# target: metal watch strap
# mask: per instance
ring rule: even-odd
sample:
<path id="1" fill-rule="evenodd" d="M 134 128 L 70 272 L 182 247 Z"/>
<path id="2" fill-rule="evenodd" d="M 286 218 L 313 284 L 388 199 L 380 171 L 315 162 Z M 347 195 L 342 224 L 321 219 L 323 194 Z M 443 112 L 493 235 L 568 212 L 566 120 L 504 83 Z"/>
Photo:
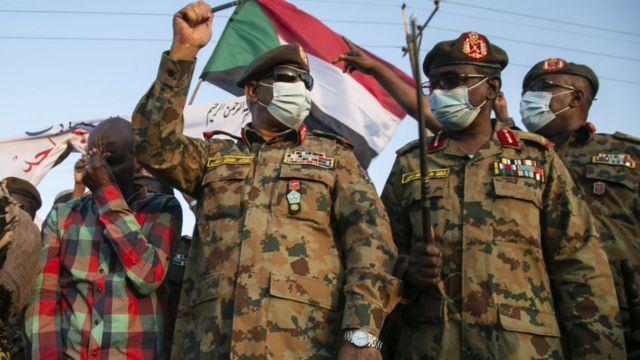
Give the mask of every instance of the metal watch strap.
<path id="1" fill-rule="evenodd" d="M 357 329 L 352 329 L 344 332 L 343 339 L 350 342 L 356 346 L 353 341 L 353 336 L 356 331 L 362 331 L 368 333 L 368 340 L 367 344 L 366 344 L 361 347 L 369 347 L 374 348 L 380 351 L 382 350 L 383 344 L 376 336 L 372 334 L 365 330 Z"/>

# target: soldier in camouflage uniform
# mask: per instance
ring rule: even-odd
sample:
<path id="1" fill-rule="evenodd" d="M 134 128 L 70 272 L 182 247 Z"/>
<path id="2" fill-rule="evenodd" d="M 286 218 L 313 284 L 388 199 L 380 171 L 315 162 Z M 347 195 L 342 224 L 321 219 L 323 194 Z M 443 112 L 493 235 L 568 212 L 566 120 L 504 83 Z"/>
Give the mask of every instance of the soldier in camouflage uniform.
<path id="1" fill-rule="evenodd" d="M 640 139 L 617 131 L 614 135 L 596 133 L 594 125 L 587 121 L 589 109 L 600 85 L 596 74 L 587 66 L 568 62 L 559 58 L 550 58 L 537 63 L 526 75 L 523 82 L 523 98 L 521 104 L 522 121 L 527 128 L 549 138 L 580 189 L 594 216 L 606 252 L 609 257 L 619 302 L 623 327 L 628 336 L 634 330 L 640 330 L 640 324 L 631 319 L 629 301 L 638 306 L 637 295 L 630 296 L 640 290 L 640 192 Z M 640 349 L 640 342 L 627 342 L 628 351 Z M 632 270 L 625 273 L 624 268 Z"/>
<path id="2" fill-rule="evenodd" d="M 11 177 L 3 179 L 0 185 L 0 359 L 21 359 L 25 358 L 23 333 L 24 321 L 24 308 L 30 296 L 39 268 L 39 260 L 41 240 L 39 230 L 32 220 L 41 205 L 41 201 L 38 192 L 34 186 L 25 180 Z"/>
<path id="3" fill-rule="evenodd" d="M 138 161 L 154 175 L 197 200 L 197 225 L 188 256 L 172 352 L 172 359 L 380 359 L 377 336 L 387 314 L 398 301 L 399 281 L 391 275 L 397 252 L 392 240 L 388 219 L 372 184 L 366 177 L 348 144 L 336 136 L 320 133 L 307 134 L 302 121 L 309 111 L 311 82 L 307 57 L 298 45 L 292 44 L 273 49 L 254 59 L 237 82 L 245 91 L 252 118 L 237 140 L 212 139 L 207 141 L 184 136 L 182 114 L 198 50 L 209 41 L 211 34 L 211 9 L 204 2 L 197 2 L 182 9 L 174 18 L 174 39 L 171 50 L 163 55 L 157 79 L 138 105 L 133 116 Z M 361 348 L 342 338 L 352 339 L 356 333 L 366 340 Z"/>
<path id="4" fill-rule="evenodd" d="M 391 332 L 400 336 L 392 359 L 502 359 L 623 358 L 625 350 L 611 273 L 591 216 L 568 172 L 546 139 L 538 135 L 503 128 L 490 120 L 492 106 L 500 91 L 500 72 L 508 63 L 507 54 L 478 33 L 468 32 L 453 40 L 439 43 L 428 53 L 423 65 L 429 81 L 431 111 L 445 129 L 429 140 L 428 149 L 429 198 L 436 246 L 421 243 L 419 143 L 413 142 L 400 149 L 382 196 L 391 220 L 393 235 L 400 254 L 394 274 L 406 280 L 404 303 L 393 313 L 402 319 Z M 564 350 L 562 338 L 567 340 Z"/>

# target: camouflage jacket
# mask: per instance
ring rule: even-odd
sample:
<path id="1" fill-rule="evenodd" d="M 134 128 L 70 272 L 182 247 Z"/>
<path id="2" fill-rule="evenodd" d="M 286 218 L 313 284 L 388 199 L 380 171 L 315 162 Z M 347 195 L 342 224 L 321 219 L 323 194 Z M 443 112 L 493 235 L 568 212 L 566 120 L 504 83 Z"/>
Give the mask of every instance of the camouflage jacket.
<path id="1" fill-rule="evenodd" d="M 30 216 L 15 203 L 4 186 L 0 183 L 0 338 L 0 359 L 11 358 L 19 359 L 24 358 L 24 328 L 24 309 L 30 297 L 34 282 L 39 272 L 39 251 L 41 246 L 40 233 Z M 21 264 L 30 264 L 16 268 L 10 268 L 7 264 L 7 256 L 13 257 L 12 262 L 14 266 Z"/>
<path id="2" fill-rule="evenodd" d="M 633 266 L 636 274 L 633 286 L 640 291 L 640 139 L 618 132 L 612 135 L 595 133 L 595 128 L 590 122 L 575 131 L 567 142 L 558 147 L 557 151 L 584 196 L 595 219 L 606 252 L 609 257 L 621 311 L 623 326 L 628 329 L 630 327 L 628 306 L 620 266 L 621 261 L 628 259 Z"/>
<path id="3" fill-rule="evenodd" d="M 391 275 L 397 252 L 392 240 L 388 219 L 372 184 L 367 180 L 350 148 L 329 135 L 305 134 L 304 128 L 285 132 L 266 142 L 249 126 L 244 128 L 242 140 L 200 140 L 184 136 L 182 113 L 195 62 L 175 61 L 164 54 L 158 77 L 132 116 L 137 160 L 154 175 L 198 200 L 196 228 L 188 255 L 172 351 L 173 359 L 251 359 L 334 358 L 342 328 L 362 328 L 378 335 L 385 317 L 398 300 L 399 281 Z"/>
<path id="4" fill-rule="evenodd" d="M 432 139 L 428 148 L 429 201 L 436 240 L 443 252 L 442 278 L 446 300 L 435 290 L 416 289 L 407 283 L 404 304 L 398 307 L 392 318 L 401 317 L 400 324 L 391 333 L 399 335 L 395 359 L 499 359 L 624 358 L 624 345 L 611 273 L 591 216 L 584 202 L 577 197 L 577 189 L 563 164 L 543 137 L 534 134 L 496 128 L 489 142 L 471 158 L 443 132 Z M 400 150 L 381 197 L 390 217 L 393 235 L 399 252 L 395 273 L 400 278 L 405 277 L 410 246 L 421 239 L 419 148 L 416 141 Z M 564 354 L 561 336 L 565 337 L 567 348 Z"/>

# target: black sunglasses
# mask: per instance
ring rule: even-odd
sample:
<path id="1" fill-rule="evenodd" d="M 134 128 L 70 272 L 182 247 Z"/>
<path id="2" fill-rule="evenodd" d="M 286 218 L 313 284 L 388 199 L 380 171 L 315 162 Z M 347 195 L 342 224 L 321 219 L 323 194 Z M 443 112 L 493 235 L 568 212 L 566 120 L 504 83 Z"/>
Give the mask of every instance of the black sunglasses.
<path id="1" fill-rule="evenodd" d="M 295 82 L 299 79 L 303 82 L 305 86 L 308 90 L 312 90 L 314 83 L 313 77 L 309 73 L 305 71 L 298 70 L 288 67 L 278 67 L 274 68 L 272 72 L 266 74 L 264 78 L 272 77 L 275 82 L 286 82 L 290 83 Z"/>
<path id="2" fill-rule="evenodd" d="M 430 80 L 425 82 L 421 84 L 423 95 L 429 95 L 436 89 L 454 89 L 461 86 L 466 84 L 470 79 L 479 78 L 485 78 L 489 77 L 488 75 L 474 74 L 463 74 L 452 73 L 448 74 L 445 74 L 441 76 L 430 78 Z"/>
<path id="3" fill-rule="evenodd" d="M 575 87 L 558 83 L 549 80 L 543 79 L 539 80 L 534 82 L 525 90 L 528 91 L 545 91 L 554 88 L 562 88 L 575 91 L 580 91 Z"/>

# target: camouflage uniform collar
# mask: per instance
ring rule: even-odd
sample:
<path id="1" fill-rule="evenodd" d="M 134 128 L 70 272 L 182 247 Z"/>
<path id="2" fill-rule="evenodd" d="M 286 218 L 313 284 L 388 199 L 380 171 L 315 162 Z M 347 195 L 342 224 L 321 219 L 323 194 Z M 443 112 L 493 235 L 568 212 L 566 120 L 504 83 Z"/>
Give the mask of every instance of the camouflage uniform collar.
<path id="1" fill-rule="evenodd" d="M 268 141 L 263 138 L 260 133 L 253 128 L 251 122 L 242 129 L 241 136 L 241 141 L 251 148 L 251 144 L 257 143 L 261 144 L 283 142 L 291 141 L 298 145 L 302 144 L 307 134 L 306 126 L 303 123 L 297 130 L 293 129 L 290 129 L 278 134 L 272 139 Z"/>
<path id="2" fill-rule="evenodd" d="M 596 132 L 595 126 L 590 122 L 584 122 L 586 123 L 575 130 L 570 139 L 569 143 L 585 144 L 591 139 Z"/>

